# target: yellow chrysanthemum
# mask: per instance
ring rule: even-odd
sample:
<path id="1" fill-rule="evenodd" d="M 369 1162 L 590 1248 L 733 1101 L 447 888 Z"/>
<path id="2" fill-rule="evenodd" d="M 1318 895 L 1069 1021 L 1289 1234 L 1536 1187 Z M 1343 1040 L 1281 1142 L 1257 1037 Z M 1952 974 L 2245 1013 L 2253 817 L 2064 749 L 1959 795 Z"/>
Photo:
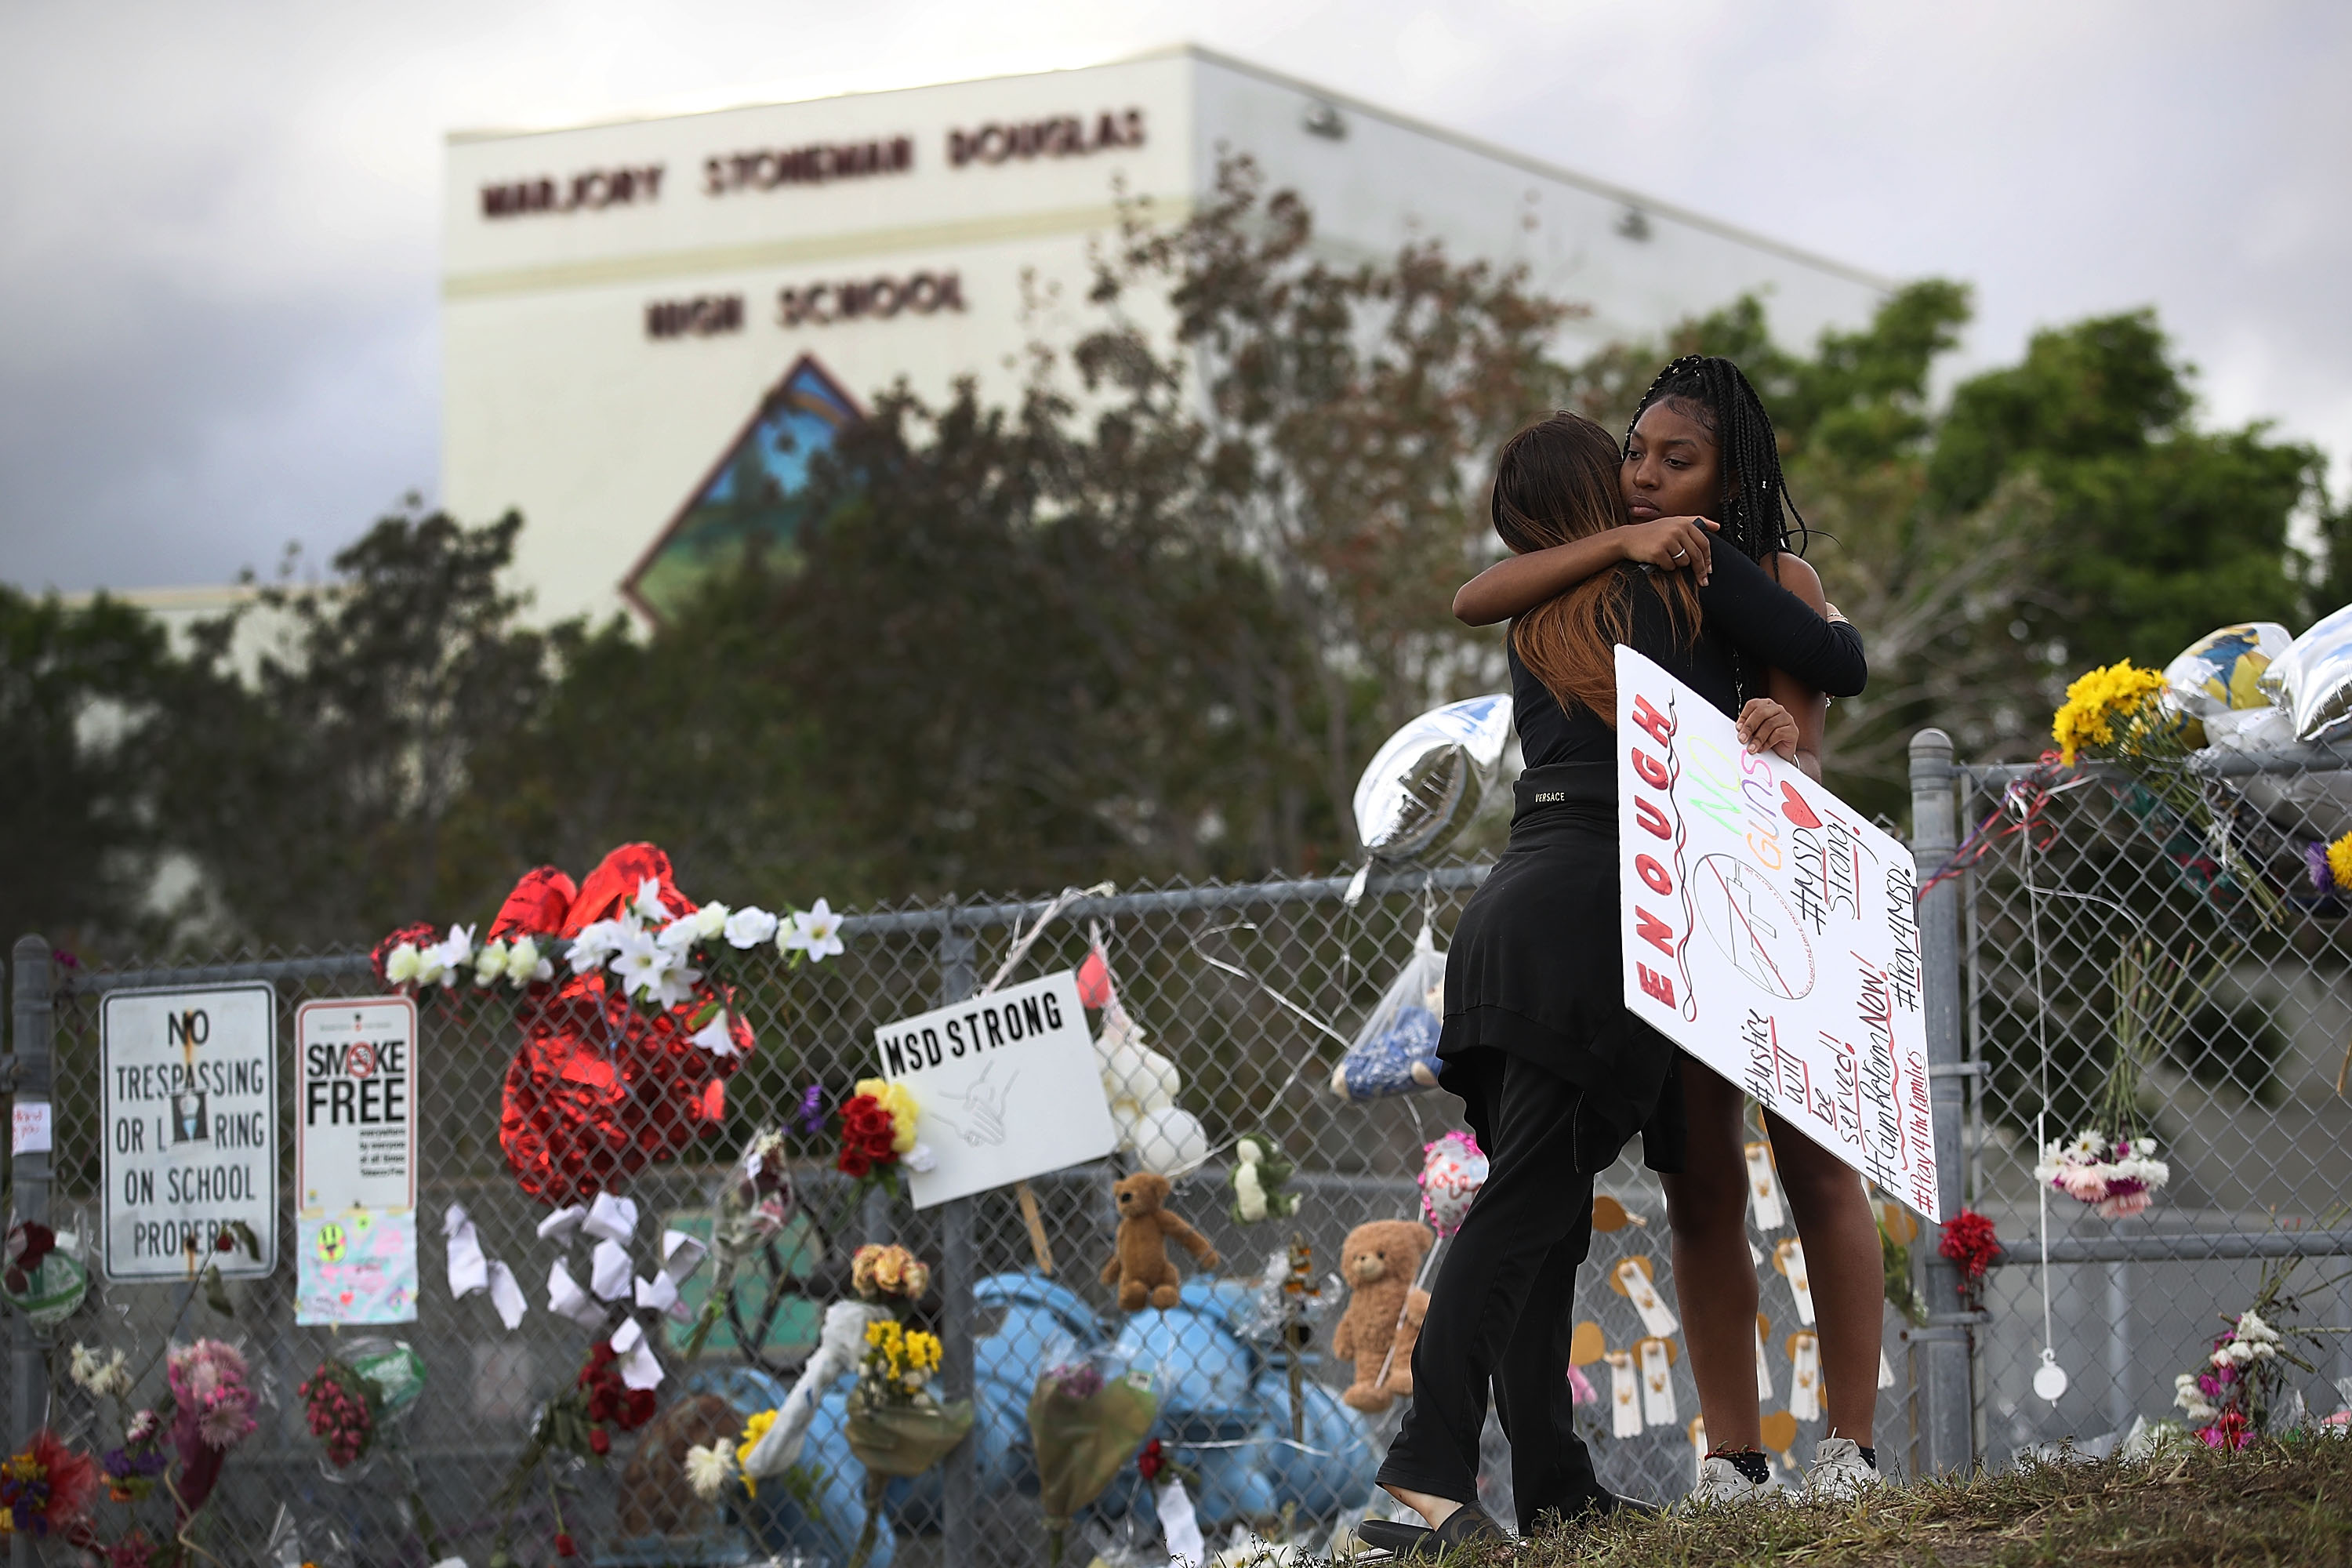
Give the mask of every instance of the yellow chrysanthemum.
<path id="1" fill-rule="evenodd" d="M 2329 844 L 2326 853 L 2330 871 L 2338 888 L 2352 889 L 2352 832 Z"/>
<path id="2" fill-rule="evenodd" d="M 778 1419 L 779 1413 L 775 1408 L 752 1415 L 747 1421 L 736 1451 L 738 1469 L 749 1496 L 756 1498 L 756 1479 L 741 1470 L 754 1447 Z"/>
<path id="3" fill-rule="evenodd" d="M 2059 743 L 2063 761 L 2071 766 L 2084 750 L 2113 744 L 2116 722 L 2130 721 L 2166 687 L 2162 673 L 2121 661 L 2088 672 L 2069 685 L 2065 701 L 2053 717 L 2053 738 Z"/>

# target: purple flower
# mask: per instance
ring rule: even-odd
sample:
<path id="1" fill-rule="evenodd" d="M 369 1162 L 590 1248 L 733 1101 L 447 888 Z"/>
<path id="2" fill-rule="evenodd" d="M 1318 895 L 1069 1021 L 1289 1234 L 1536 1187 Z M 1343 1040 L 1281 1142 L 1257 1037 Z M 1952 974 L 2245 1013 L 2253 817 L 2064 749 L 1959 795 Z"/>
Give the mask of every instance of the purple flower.
<path id="1" fill-rule="evenodd" d="M 1103 1381 L 1100 1370 L 1092 1362 L 1080 1362 L 1050 1368 L 1046 1374 L 1061 1396 L 1075 1400 L 1089 1399 L 1101 1391 Z"/>
<path id="2" fill-rule="evenodd" d="M 2316 892 L 2324 896 L 2339 891 L 2328 861 L 2328 845 L 2325 842 L 2315 842 L 2305 846 L 2304 851 L 2308 875 Z"/>
<path id="3" fill-rule="evenodd" d="M 797 1116 L 803 1136 L 816 1136 L 823 1129 L 824 1120 L 823 1107 L 823 1090 L 820 1084 L 812 1081 L 800 1096 Z"/>

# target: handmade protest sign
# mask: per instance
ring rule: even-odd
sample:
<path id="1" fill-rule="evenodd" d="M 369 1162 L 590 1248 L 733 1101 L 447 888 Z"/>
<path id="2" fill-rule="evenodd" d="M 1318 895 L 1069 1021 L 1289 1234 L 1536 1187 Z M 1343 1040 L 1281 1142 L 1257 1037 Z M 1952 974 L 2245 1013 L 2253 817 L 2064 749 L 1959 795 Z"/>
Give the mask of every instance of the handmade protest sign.
<path id="1" fill-rule="evenodd" d="M 936 1156 L 932 1171 L 908 1173 L 913 1206 L 919 1209 L 1108 1155 L 1118 1140 L 1073 972 L 1066 971 L 994 991 L 877 1029 L 877 1077 L 905 1081 L 917 1104 L 917 1136 Z"/>
<path id="2" fill-rule="evenodd" d="M 415 1321 L 416 1295 L 415 1056 L 418 1032 L 416 1007 L 408 996 L 378 996 L 307 1001 L 296 1010 L 297 1323 L 304 1325 Z"/>
<path id="3" fill-rule="evenodd" d="M 110 991 L 100 1009 L 104 1256 L 108 1277 L 121 1281 L 185 1279 L 215 1264 L 224 1277 L 266 1277 L 275 1268 L 278 1126 L 275 1041 L 277 996 L 267 982 L 188 989 Z M 260 1247 L 258 1260 L 244 1248 L 235 1228 L 240 1222 Z"/>
<path id="4" fill-rule="evenodd" d="M 1625 1004 L 1629 1009 L 1892 1195 L 1932 1220 L 1937 1214 L 1938 1188 L 1927 1067 L 1915 871 L 1908 850 L 1778 755 L 1747 753 L 1731 720 L 1643 654 L 1617 647 L 1621 901 Z"/>

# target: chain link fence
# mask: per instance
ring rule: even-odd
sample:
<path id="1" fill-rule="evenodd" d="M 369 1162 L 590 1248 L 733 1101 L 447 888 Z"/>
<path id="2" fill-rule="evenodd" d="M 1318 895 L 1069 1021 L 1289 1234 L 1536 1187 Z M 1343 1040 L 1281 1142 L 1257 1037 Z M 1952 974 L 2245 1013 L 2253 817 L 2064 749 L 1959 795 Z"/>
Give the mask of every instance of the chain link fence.
<path id="1" fill-rule="evenodd" d="M 1961 877 L 1968 1095 L 1962 1181 L 1968 1204 L 1992 1219 L 2007 1250 L 1984 1298 L 1992 1328 L 1974 1331 L 1976 1451 L 1993 1463 L 2063 1439 L 2102 1452 L 2142 1419 L 2174 1418 L 2175 1375 L 2200 1370 L 2224 1322 L 2252 1303 L 2265 1264 L 2300 1257 L 2293 1321 L 2319 1329 L 2352 1327 L 2352 1289 L 2332 1282 L 2352 1244 L 2344 1205 L 2352 1167 L 2344 1074 L 2352 1038 L 2352 923 L 2341 900 L 2319 891 L 2307 871 L 2307 847 L 2352 830 L 2352 761 L 2321 748 L 2269 760 L 2201 752 L 2178 772 L 2135 774 L 2101 763 L 2076 772 L 2021 765 L 1952 770 L 1961 823 L 1974 826 L 1975 868 Z M 2146 1035 L 2137 1109 L 2171 1174 L 2145 1212 L 2111 1218 L 2036 1181 L 2037 1144 L 2101 1128 L 2122 1037 Z M 2347 1404 L 2352 1337 L 2321 1339 L 2314 1373 L 2292 1372 L 2284 1415 L 2324 1415 Z M 2045 1290 L 2053 1356 L 2068 1384 L 2054 1403 L 2032 1391 L 2042 1357 Z M 2177 987 L 2168 1008 L 2151 1007 L 2152 987 Z"/>
<path id="2" fill-rule="evenodd" d="M 1011 1190 L 921 1211 L 856 1190 L 830 1169 L 835 1131 L 803 1131 L 805 1094 L 835 1107 L 874 1066 L 875 1027 L 977 990 L 1043 903 L 969 903 L 867 911 L 845 921 L 845 955 L 756 976 L 740 997 L 760 1045 L 728 1086 L 723 1122 L 614 1183 L 640 1205 L 639 1269 L 660 1226 L 709 1234 L 713 1193 L 752 1133 L 782 1125 L 791 1133 L 801 1213 L 739 1276 L 733 1307 L 690 1361 L 675 1325 L 656 1344 L 667 1368 L 660 1415 L 593 1470 L 556 1468 L 562 1489 L 499 1495 L 542 1403 L 572 1385 L 595 1331 L 549 1310 L 549 1267 L 560 1258 L 585 1282 L 584 1246 L 538 1236 L 547 1208 L 521 1193 L 499 1150 L 501 1088 L 534 1014 L 509 992 L 427 991 L 418 1048 L 419 1285 L 417 1321 L 384 1331 L 294 1325 L 293 1014 L 304 1000 L 380 994 L 363 952 L 271 953 L 101 974 L 50 963 L 38 942 L 20 943 L 15 978 L 19 1064 L 52 1041 L 55 1138 L 47 1202 L 52 1224 L 94 1246 L 102 1221 L 100 1002 L 111 990 L 266 981 L 278 1007 L 279 1219 L 275 1273 L 228 1286 L 229 1318 L 194 1284 L 94 1280 L 86 1304 L 54 1331 L 16 1321 L 11 1406 L 20 1430 L 43 1422 L 80 1441 L 99 1436 L 101 1411 L 67 1378 L 66 1346 L 121 1347 L 145 1373 L 132 1404 L 161 1394 L 160 1347 L 205 1333 L 240 1343 L 269 1395 L 258 1432 L 229 1458 L 208 1547 L 226 1562 L 254 1561 L 283 1509 L 314 1562 L 423 1564 L 427 1519 L 444 1550 L 482 1565 L 511 1502 L 515 1562 L 551 1561 L 558 1518 L 592 1561 L 614 1563 L 845 1563 L 863 1519 L 859 1468 L 840 1440 L 837 1386 L 803 1453 L 802 1484 L 715 1506 L 696 1500 L 677 1470 L 683 1448 L 782 1400 L 861 1242 L 900 1240 L 940 1270 L 919 1315 L 943 1333 L 946 1391 L 975 1399 L 974 1434 L 930 1474 L 892 1485 L 875 1563 L 1042 1564 L 1047 1550 L 1025 1407 L 1045 1363 L 1089 1343 L 1156 1367 L 1163 1398 L 1155 1434 L 1202 1478 L 1196 1504 L 1213 1548 L 1246 1531 L 1328 1551 L 1334 1528 L 1376 1502 L 1370 1478 L 1402 1409 L 1364 1415 L 1337 1397 L 1355 1373 L 1326 1353 L 1344 1289 L 1335 1277 L 1347 1232 L 1365 1221 L 1417 1217 L 1423 1145 L 1454 1125 L 1455 1100 L 1439 1091 L 1349 1104 L 1330 1089 L 1333 1066 L 1429 921 L 1443 938 L 1486 868 L 1465 864 L 1380 881 L 1352 908 L 1339 878 L 1082 897 L 1046 924 L 1012 980 L 1078 965 L 1098 932 L 1127 1009 L 1182 1077 L 1178 1101 L 1206 1126 L 1212 1156 L 1178 1184 L 1172 1204 L 1222 1254 L 1219 1276 L 1254 1285 L 1296 1237 L 1311 1247 L 1324 1300 L 1295 1410 L 1285 1350 L 1247 1309 L 1251 1289 L 1191 1286 L 1178 1312 L 1126 1317 L 1098 1278 L 1117 1225 L 1109 1186 L 1133 1162 L 1124 1155 L 1029 1183 L 1034 1222 Z M 358 1473 L 331 1471 L 305 1427 L 298 1384 L 341 1344 L 370 1332 L 392 1333 L 421 1353 L 428 1384 L 395 1443 Z M 1637 1436 L 1612 1436 L 1611 1367 L 1586 1367 L 1598 1398 L 1581 1410 L 1606 1484 L 1633 1498 L 1671 1501 L 1693 1476 L 1696 1395 L 1682 1356 Z M 1675 1299 L 1662 1197 L 1654 1177 L 1628 1158 L 1601 1183 L 1627 1219 L 1597 1236 L 1578 1310 L 1611 1352 L 1633 1348 L 1649 1331 L 1610 1279 L 1622 1258 L 1645 1258 L 1667 1302 Z M 1150 1497 L 1129 1472 L 1073 1526 L 1074 1560 L 1164 1562 Z M 1297 1167 L 1297 1215 L 1244 1228 L 1230 1214 L 1233 1138 L 1269 1132 Z M 511 1268 L 530 1308 L 510 1332 L 483 1293 L 452 1300 L 439 1225 L 453 1204 L 471 1215 L 485 1255 Z M 1790 1285 L 1771 1262 L 1785 1229 L 1757 1234 L 1771 1410 L 1792 1400 L 1790 1337 L 1802 1327 Z M 1878 1442 L 1889 1469 L 1913 1469 L 1917 1433 L 1910 1351 L 1891 1314 Z M 1506 1448 L 1489 1422 L 1488 1506 L 1509 1519 Z M 41 1160 L 18 1159 L 19 1214 L 38 1206 Z M 1787 1451 L 1809 1457 L 1818 1426 L 1806 1422 Z M 689 1308 L 709 1286 L 708 1269 L 688 1283 Z"/>

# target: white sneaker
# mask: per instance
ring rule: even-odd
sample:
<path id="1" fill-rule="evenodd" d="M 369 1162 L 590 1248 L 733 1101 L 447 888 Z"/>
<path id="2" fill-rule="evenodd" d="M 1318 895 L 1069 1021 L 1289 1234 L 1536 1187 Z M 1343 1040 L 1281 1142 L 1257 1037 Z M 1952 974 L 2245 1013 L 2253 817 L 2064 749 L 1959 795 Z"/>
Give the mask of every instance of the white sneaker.
<path id="1" fill-rule="evenodd" d="M 1805 1496 L 1810 1500 L 1845 1501 L 1886 1484 L 1875 1468 L 1861 1453 L 1859 1444 L 1849 1438 L 1833 1436 L 1823 1439 L 1817 1445 L 1814 1460 L 1805 1478 Z"/>
<path id="2" fill-rule="evenodd" d="M 1727 1458 L 1713 1456 L 1706 1458 L 1700 1468 L 1698 1479 L 1688 1496 L 1688 1502 L 1696 1506 L 1720 1507 L 1748 1503 L 1761 1500 L 1770 1490 L 1767 1484 L 1751 1481 Z"/>

